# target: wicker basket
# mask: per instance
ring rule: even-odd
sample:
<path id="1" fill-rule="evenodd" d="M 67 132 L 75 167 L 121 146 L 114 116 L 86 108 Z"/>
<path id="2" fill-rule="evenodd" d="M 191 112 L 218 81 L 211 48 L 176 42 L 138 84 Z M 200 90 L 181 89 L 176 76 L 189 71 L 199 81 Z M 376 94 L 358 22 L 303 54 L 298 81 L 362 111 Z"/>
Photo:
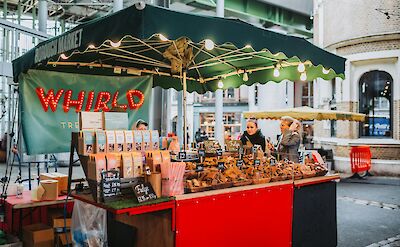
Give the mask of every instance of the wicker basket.
<path id="1" fill-rule="evenodd" d="M 253 181 L 249 179 L 247 180 L 237 181 L 233 182 L 233 186 L 237 187 L 240 186 L 244 186 L 252 184 L 253 182 Z"/>
<path id="2" fill-rule="evenodd" d="M 195 187 L 191 188 L 187 187 L 184 188 L 185 193 L 194 193 L 206 191 L 211 189 L 211 186 L 206 186 L 208 187 Z"/>
<path id="3" fill-rule="evenodd" d="M 283 181 L 287 179 L 287 175 L 282 175 L 280 176 L 273 176 L 271 179 L 272 182 Z"/>
<path id="4" fill-rule="evenodd" d="M 271 181 L 271 178 L 267 177 L 268 178 L 263 178 L 253 179 L 253 184 L 262 184 L 267 183 Z"/>
<path id="5" fill-rule="evenodd" d="M 222 189 L 229 188 L 233 186 L 233 182 L 228 182 L 226 183 L 222 183 L 215 185 L 212 186 L 212 189 L 216 190 L 218 189 Z"/>

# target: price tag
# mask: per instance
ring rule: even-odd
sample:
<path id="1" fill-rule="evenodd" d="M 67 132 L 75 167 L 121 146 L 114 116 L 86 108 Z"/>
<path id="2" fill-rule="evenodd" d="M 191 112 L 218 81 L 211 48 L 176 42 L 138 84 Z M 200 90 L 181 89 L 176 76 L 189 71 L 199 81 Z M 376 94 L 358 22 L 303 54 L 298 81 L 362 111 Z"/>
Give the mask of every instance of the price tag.
<path id="1" fill-rule="evenodd" d="M 244 160 L 241 159 L 237 160 L 237 164 L 236 162 L 237 167 L 242 167 L 243 165 L 243 161 Z"/>
<path id="2" fill-rule="evenodd" d="M 205 157 L 205 150 L 203 149 L 199 149 L 198 152 L 199 157 Z"/>
<path id="3" fill-rule="evenodd" d="M 186 158 L 186 152 L 179 152 L 178 155 L 178 159 L 181 160 L 187 159 Z"/>
<path id="4" fill-rule="evenodd" d="M 222 171 L 226 170 L 225 169 L 224 164 L 224 162 L 218 162 L 218 164 L 217 168 Z"/>
<path id="5" fill-rule="evenodd" d="M 223 152 L 222 153 L 222 149 L 218 148 L 220 149 L 216 149 L 217 156 L 222 156 Z"/>
<path id="6" fill-rule="evenodd" d="M 273 166 L 276 164 L 276 160 L 275 159 L 271 159 L 270 161 L 270 165 Z"/>
<path id="7" fill-rule="evenodd" d="M 203 164 L 197 164 L 196 167 L 196 172 L 200 172 L 204 170 L 204 168 Z"/>
<path id="8" fill-rule="evenodd" d="M 253 154 L 257 152 L 257 147 L 255 146 L 252 147 L 252 152 Z"/>
<path id="9" fill-rule="evenodd" d="M 101 185 L 102 197 L 104 201 L 107 201 L 111 199 L 111 198 L 120 194 L 120 186 L 121 188 L 119 171 L 115 170 L 111 170 L 107 171 L 102 171 L 101 174 Z"/>
<path id="10" fill-rule="evenodd" d="M 134 191 L 136 197 L 139 203 L 140 203 L 157 199 L 157 195 L 155 193 L 153 188 L 150 183 L 146 182 L 148 183 L 140 183 L 133 186 L 132 187 Z"/>
<path id="11" fill-rule="evenodd" d="M 244 154 L 244 150 L 243 147 L 241 147 L 238 149 L 239 155 L 243 155 Z"/>
<path id="12" fill-rule="evenodd" d="M 260 160 L 259 159 L 255 159 L 254 162 L 255 167 L 256 166 L 260 165 Z"/>

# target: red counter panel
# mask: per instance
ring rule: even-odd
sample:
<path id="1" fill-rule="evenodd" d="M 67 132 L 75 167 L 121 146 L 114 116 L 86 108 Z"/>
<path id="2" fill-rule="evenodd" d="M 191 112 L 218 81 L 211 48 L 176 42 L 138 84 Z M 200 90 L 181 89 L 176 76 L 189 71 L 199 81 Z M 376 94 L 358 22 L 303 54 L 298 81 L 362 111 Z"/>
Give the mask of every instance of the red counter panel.
<path id="1" fill-rule="evenodd" d="M 252 246 L 263 247 L 261 246 L 287 247 L 291 246 L 293 185 L 283 185 L 221 194 L 177 201 L 176 210 L 176 247 L 233 247 Z"/>

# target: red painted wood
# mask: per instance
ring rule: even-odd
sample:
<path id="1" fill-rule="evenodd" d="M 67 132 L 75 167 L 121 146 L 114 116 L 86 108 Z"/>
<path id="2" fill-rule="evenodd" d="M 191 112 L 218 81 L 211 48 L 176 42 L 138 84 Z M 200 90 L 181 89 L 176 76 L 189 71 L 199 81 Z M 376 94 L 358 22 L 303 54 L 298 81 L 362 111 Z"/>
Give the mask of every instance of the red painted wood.
<path id="1" fill-rule="evenodd" d="M 177 201 L 176 210 L 176 247 L 184 247 L 188 246 L 195 247 L 224 247 L 261 246 L 287 247 L 291 246 L 292 224 L 292 216 L 293 184 L 230 193 L 226 193 L 218 195 Z"/>

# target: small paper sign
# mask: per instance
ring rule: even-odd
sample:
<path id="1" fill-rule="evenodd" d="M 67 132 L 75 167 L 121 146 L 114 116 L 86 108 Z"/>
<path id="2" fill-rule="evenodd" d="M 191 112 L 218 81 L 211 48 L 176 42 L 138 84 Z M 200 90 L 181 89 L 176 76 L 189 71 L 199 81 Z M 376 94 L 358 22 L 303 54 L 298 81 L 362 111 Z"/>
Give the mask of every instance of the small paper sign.
<path id="1" fill-rule="evenodd" d="M 203 164 L 197 164 L 196 167 L 196 172 L 200 172 L 204 170 L 204 168 Z"/>
<path id="2" fill-rule="evenodd" d="M 186 152 L 179 152 L 178 155 L 178 159 L 181 160 L 187 159 L 186 158 Z"/>
<path id="3" fill-rule="evenodd" d="M 157 199 L 157 195 L 155 193 L 153 188 L 150 183 L 146 182 L 148 183 L 140 183 L 133 186 L 132 187 L 134 191 L 136 197 L 139 203 L 140 203 Z"/>
<path id="4" fill-rule="evenodd" d="M 243 165 L 243 161 L 244 160 L 241 159 L 237 160 L 237 164 L 236 162 L 237 167 L 242 167 Z"/>
<path id="5" fill-rule="evenodd" d="M 222 171 L 225 169 L 224 164 L 224 162 L 218 162 L 218 164 L 217 168 Z"/>
<path id="6" fill-rule="evenodd" d="M 252 147 L 252 152 L 253 154 L 257 152 L 257 147 L 255 146 Z"/>
<path id="7" fill-rule="evenodd" d="M 101 172 L 101 186 L 102 196 L 105 201 L 111 198 L 120 194 L 120 186 L 121 188 L 119 171 L 115 170 L 108 170 L 110 171 L 105 171 Z"/>
<path id="8" fill-rule="evenodd" d="M 260 160 L 259 159 L 255 159 L 254 162 L 255 167 L 256 166 L 260 165 Z"/>
<path id="9" fill-rule="evenodd" d="M 217 156 L 222 156 L 222 152 L 223 154 L 222 149 L 218 148 L 220 149 L 216 149 Z"/>

